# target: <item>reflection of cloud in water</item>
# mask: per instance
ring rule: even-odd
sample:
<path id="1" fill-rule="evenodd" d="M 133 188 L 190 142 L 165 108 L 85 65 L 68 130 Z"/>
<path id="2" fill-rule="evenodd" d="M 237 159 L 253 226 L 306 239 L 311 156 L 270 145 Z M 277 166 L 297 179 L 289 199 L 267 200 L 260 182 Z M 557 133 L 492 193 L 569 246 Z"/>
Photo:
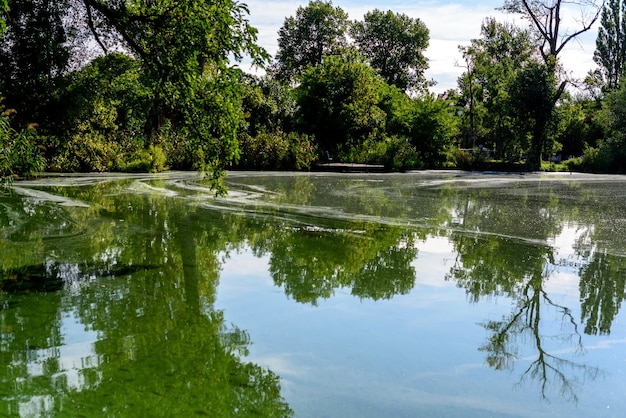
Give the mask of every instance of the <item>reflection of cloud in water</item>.
<path id="1" fill-rule="evenodd" d="M 19 416 L 24 417 L 29 417 L 50 416 L 51 412 L 54 408 L 55 398 L 51 395 L 43 395 L 39 396 L 33 396 L 27 401 L 19 403 Z"/>
<path id="2" fill-rule="evenodd" d="M 444 280 L 445 275 L 449 272 L 450 268 L 449 262 L 455 258 L 456 254 L 451 243 L 447 237 L 437 237 L 429 236 L 426 240 L 415 243 L 418 250 L 417 258 L 410 263 L 415 270 L 415 283 L 425 285 L 432 287 L 456 287 L 453 282 Z"/>
<path id="3" fill-rule="evenodd" d="M 253 276 L 256 278 L 267 276 L 267 272 L 269 268 L 269 256 L 265 256 L 259 257 L 253 254 L 248 248 L 237 250 L 236 257 L 229 256 L 225 253 L 220 253 L 218 258 L 224 261 L 221 267 L 221 275 L 222 279 L 220 283 L 220 287 L 227 287 L 231 290 L 230 286 L 247 290 L 247 286 L 243 283 L 240 287 L 237 283 L 241 283 L 234 280 L 227 280 L 233 278 L 242 278 L 246 276 Z M 268 276 L 269 283 L 273 283 L 269 277 Z"/>
<path id="4" fill-rule="evenodd" d="M 281 385 L 293 378 L 307 378 L 311 372 L 310 367 L 302 366 L 302 362 L 292 358 L 297 355 L 290 353 L 272 353 L 274 354 L 263 356 L 248 356 L 247 360 L 251 362 L 268 368 L 281 377 Z"/>
<path id="5" fill-rule="evenodd" d="M 101 365 L 102 359 L 95 351 L 94 343 L 98 340 L 98 334 L 94 331 L 86 330 L 83 325 L 79 323 L 73 313 L 63 313 L 61 321 L 61 332 L 63 336 L 64 344 L 41 349 L 30 350 L 26 357 L 27 361 L 25 365 L 28 377 L 15 383 L 27 385 L 31 384 L 25 380 L 36 380 L 48 375 L 52 369 L 56 371 L 49 376 L 52 386 L 66 391 L 71 390 L 80 391 L 92 388 L 100 384 L 101 373 L 97 368 Z M 26 400 L 19 403 L 20 416 L 48 416 L 55 408 L 55 398 L 51 395 L 35 395 Z M 12 361 L 11 367 L 20 367 L 21 361 Z M 93 373 L 89 374 L 90 369 Z"/>
<path id="6" fill-rule="evenodd" d="M 453 416 L 475 417 L 482 416 L 504 416 L 553 417 L 554 412 L 510 402 L 505 399 L 498 401 L 491 392 L 486 393 L 462 386 L 467 374 L 486 367 L 479 364 L 467 364 L 435 372 L 408 373 L 391 380 L 382 379 L 376 371 L 354 368 L 335 364 L 302 370 L 295 370 L 289 358 L 295 355 L 286 353 L 278 357 L 261 357 L 252 359 L 255 363 L 265 365 L 282 376 L 281 384 L 285 396 L 289 399 L 292 386 L 299 389 L 298 398 L 290 401 L 291 405 L 303 416 L 307 416 L 307 410 L 315 413 L 315 416 L 335 416 L 340 409 L 344 416 L 359 416 L 359 411 L 367 410 L 369 414 L 378 414 L 388 416 L 438 416 L 445 410 Z M 448 393 L 442 393 L 438 388 L 442 384 L 449 388 Z M 304 386 L 299 380 L 307 381 Z"/>

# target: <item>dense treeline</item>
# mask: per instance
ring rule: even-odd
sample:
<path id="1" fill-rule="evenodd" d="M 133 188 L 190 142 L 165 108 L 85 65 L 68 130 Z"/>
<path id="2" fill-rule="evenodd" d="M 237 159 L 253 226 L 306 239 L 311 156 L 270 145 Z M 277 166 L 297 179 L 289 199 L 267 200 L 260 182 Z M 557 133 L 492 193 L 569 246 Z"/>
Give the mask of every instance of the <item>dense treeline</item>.
<path id="1" fill-rule="evenodd" d="M 485 18 L 478 38 L 461 48 L 464 70 L 456 88 L 436 97 L 427 91 L 435 82 L 425 78 L 429 31 L 421 20 L 391 11 L 372 10 L 353 22 L 342 8 L 321 0 L 312 1 L 285 20 L 278 34 L 278 51 L 273 60 L 257 43 L 256 30 L 248 24 L 248 7 L 232 0 L 170 0 L 142 1 L 98 0 L 0 0 L 0 98 L 0 174 L 4 179 L 37 171 L 156 171 L 166 169 L 204 169 L 211 173 L 219 189 L 222 170 L 232 168 L 305 170 L 324 160 L 385 164 L 388 169 L 433 168 L 572 169 L 617 172 L 625 171 L 626 86 L 622 81 L 626 32 L 624 1 L 612 0 L 601 6 L 545 0 L 545 8 L 524 0 L 506 0 L 503 9 L 527 16 L 530 27 L 520 27 Z M 594 59 L 599 66 L 582 82 L 572 83 L 558 58 L 564 44 L 590 28 L 597 20 L 601 22 Z M 580 5 L 590 18 L 564 38 L 557 37 L 563 8 Z M 245 74 L 236 63 L 251 59 L 256 68 L 265 67 L 264 76 Z"/>

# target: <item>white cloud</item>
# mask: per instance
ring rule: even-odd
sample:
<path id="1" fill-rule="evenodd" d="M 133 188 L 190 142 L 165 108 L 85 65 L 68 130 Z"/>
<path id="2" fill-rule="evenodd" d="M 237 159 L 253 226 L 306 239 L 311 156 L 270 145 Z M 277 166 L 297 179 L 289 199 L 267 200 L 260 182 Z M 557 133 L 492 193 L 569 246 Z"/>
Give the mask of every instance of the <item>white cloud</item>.
<path id="1" fill-rule="evenodd" d="M 463 68 L 454 65 L 462 60 L 457 46 L 468 44 L 470 40 L 479 37 L 481 24 L 486 17 L 494 17 L 500 21 L 521 21 L 514 16 L 505 14 L 495 9 L 504 1 L 492 0 L 485 0 L 479 3 L 465 2 L 449 3 L 430 1 L 419 2 L 411 1 L 393 1 L 379 2 L 369 1 L 355 2 L 348 0 L 334 0 L 333 4 L 344 9 L 352 20 L 361 19 L 366 12 L 376 9 L 390 10 L 423 20 L 430 32 L 430 44 L 425 54 L 429 61 L 430 67 L 426 73 L 427 78 L 433 79 L 438 83 L 432 91 L 439 92 L 456 87 L 457 78 L 463 72 Z M 291 2 L 287 1 L 272 1 L 250 0 L 246 2 L 250 9 L 250 23 L 259 30 L 259 42 L 270 54 L 275 55 L 277 51 L 278 32 L 286 17 L 294 16 L 298 7 L 306 5 L 308 1 Z M 562 62 L 574 77 L 582 77 L 590 70 L 595 68 L 592 58 L 595 45 L 598 22 L 594 28 L 569 45 L 562 53 Z"/>

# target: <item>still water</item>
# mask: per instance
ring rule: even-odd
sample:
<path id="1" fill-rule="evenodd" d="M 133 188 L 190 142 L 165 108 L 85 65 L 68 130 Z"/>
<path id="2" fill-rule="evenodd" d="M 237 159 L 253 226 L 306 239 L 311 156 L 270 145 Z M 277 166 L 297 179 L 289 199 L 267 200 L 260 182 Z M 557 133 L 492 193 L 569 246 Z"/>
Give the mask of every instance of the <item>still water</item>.
<path id="1" fill-rule="evenodd" d="M 0 416 L 121 417 L 233 416 L 302 417 L 621 417 L 626 409 L 626 317 L 622 309 L 626 280 L 626 177 L 571 174 L 521 174 L 501 175 L 443 172 L 373 175 L 347 174 L 229 173 L 229 196 L 216 199 L 205 181 L 195 173 L 172 173 L 156 175 L 98 175 L 52 176 L 15 184 L 12 193 L 0 191 Z"/>

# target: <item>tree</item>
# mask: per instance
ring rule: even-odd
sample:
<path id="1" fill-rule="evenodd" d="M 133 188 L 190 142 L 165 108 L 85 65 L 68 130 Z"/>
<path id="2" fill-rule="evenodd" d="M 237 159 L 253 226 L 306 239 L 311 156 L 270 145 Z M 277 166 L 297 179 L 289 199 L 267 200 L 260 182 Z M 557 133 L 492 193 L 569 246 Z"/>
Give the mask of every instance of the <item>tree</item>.
<path id="1" fill-rule="evenodd" d="M 508 12 L 521 14 L 530 21 L 531 26 L 538 35 L 538 50 L 546 64 L 550 64 L 552 58 L 556 59 L 568 43 L 591 28 L 600 15 L 603 6 L 593 0 L 583 0 L 572 2 L 561 0 L 506 0 L 503 9 Z M 580 27 L 576 29 L 563 28 L 564 16 L 568 13 L 577 11 L 580 16 L 578 22 Z"/>
<path id="2" fill-rule="evenodd" d="M 165 120 L 176 124 L 184 145 L 182 151 L 188 163 L 213 173 L 214 186 L 220 188 L 221 172 L 238 156 L 236 132 L 242 121 L 240 79 L 242 72 L 232 65 L 248 54 L 255 65 L 262 65 L 269 55 L 256 44 L 256 30 L 250 26 L 246 16 L 249 12 L 246 5 L 232 0 L 156 0 L 152 1 L 106 0 L 41 0 L 25 1 L 9 0 L 8 29 L 2 40 L 0 67 L 3 93 L 7 93 L 6 105 L 18 110 L 16 122 L 26 123 L 37 122 L 42 130 L 51 130 L 55 122 L 64 120 L 64 106 L 54 105 L 56 99 L 64 90 L 63 82 L 69 70 L 74 35 L 89 33 L 105 54 L 116 44 L 140 61 L 141 81 L 150 91 L 153 102 L 152 118 L 146 126 L 146 136 L 158 131 Z M 58 128 L 53 134 L 63 137 L 64 133 Z"/>
<path id="3" fill-rule="evenodd" d="M 315 136 L 322 150 L 335 152 L 343 145 L 358 144 L 384 127 L 385 114 L 379 107 L 381 87 L 384 83 L 370 66 L 359 55 L 352 55 L 347 57 L 333 56 L 326 57 L 321 65 L 307 68 L 301 76 L 301 84 L 297 87 L 298 103 L 300 107 L 303 127 L 306 132 Z"/>
<path id="4" fill-rule="evenodd" d="M 601 17 L 601 25 L 598 31 L 596 42 L 596 50 L 594 53 L 594 61 L 600 66 L 600 71 L 607 90 L 613 90 L 619 88 L 619 81 L 624 71 L 624 67 L 626 60 L 626 2 L 619 0 L 608 0 L 608 3 L 603 6 Z"/>
<path id="5" fill-rule="evenodd" d="M 38 124 L 40 129 L 44 129 L 57 118 L 61 110 L 57 100 L 58 94 L 63 85 L 63 77 L 68 68 L 70 53 L 67 43 L 70 36 L 64 25 L 68 4 L 67 0 L 52 1 L 44 0 L 23 1 L 9 0 L 10 8 L 7 15 L 7 28 L 0 43 L 0 96 L 4 97 L 6 106 L 16 111 L 13 122 L 18 130 L 32 123 Z"/>
<path id="6" fill-rule="evenodd" d="M 536 169 L 540 167 L 542 152 L 547 140 L 547 127 L 552 118 L 554 107 L 554 100 L 556 87 L 555 74 L 549 66 L 536 62 L 532 62 L 516 74 L 509 88 L 509 105 L 518 117 L 517 121 L 520 131 L 530 133 L 530 146 L 528 152 L 527 166 Z"/>
<path id="7" fill-rule="evenodd" d="M 445 152 L 453 143 L 458 131 L 458 119 L 456 115 L 456 109 L 450 101 L 435 99 L 429 95 L 427 97 L 414 99 L 412 108 L 409 115 L 409 126 L 408 137 L 409 141 L 416 149 L 422 161 L 431 167 L 440 167 L 445 160 Z"/>
<path id="8" fill-rule="evenodd" d="M 590 148 L 585 151 L 584 158 L 585 168 L 595 172 L 626 172 L 626 80 L 622 79 L 618 89 L 607 92 L 602 103 L 602 108 L 599 114 L 599 118 L 604 129 L 604 134 L 602 139 L 598 141 L 596 149 Z"/>
<path id="9" fill-rule="evenodd" d="M 188 151 L 192 153 L 194 165 L 213 173 L 214 186 L 223 191 L 220 180 L 223 170 L 237 158 L 236 132 L 242 118 L 240 102 L 241 92 L 239 81 L 242 72 L 231 65 L 232 58 L 239 62 L 246 53 L 251 56 L 254 64 L 262 64 L 268 55 L 256 43 L 257 32 L 244 16 L 249 13 L 247 5 L 231 0 L 161 0 L 140 3 L 112 0 L 83 0 L 89 16 L 97 16 L 119 35 L 129 50 L 141 59 L 146 81 L 153 91 L 158 105 L 161 109 L 159 119 L 168 118 L 180 121 L 189 139 Z"/>
<path id="10" fill-rule="evenodd" d="M 424 89 L 427 85 L 423 72 L 428 68 L 428 63 L 423 51 L 428 47 L 429 39 L 429 31 L 423 22 L 419 19 L 413 19 L 404 14 L 395 13 L 391 11 L 383 12 L 377 9 L 365 14 L 363 21 L 354 23 L 350 31 L 361 54 L 365 56 L 387 83 L 395 86 L 402 90 L 413 90 Z"/>
<path id="11" fill-rule="evenodd" d="M 493 18 L 488 18 L 481 24 L 481 38 L 472 40 L 469 46 L 460 47 L 466 64 L 466 71 L 459 79 L 458 83 L 463 96 L 463 103 L 468 111 L 464 114 L 466 145 L 473 147 L 479 144 L 495 149 L 499 158 L 511 157 L 519 149 L 515 140 L 518 136 L 513 124 L 516 115 L 511 112 L 507 102 L 508 94 L 508 85 L 516 73 L 532 59 L 534 48 L 529 31 L 520 28 L 510 24 L 500 23 Z"/>
<path id="12" fill-rule="evenodd" d="M 46 150 L 49 157 L 49 169 L 56 171 L 80 171 L 131 170 L 126 164 L 135 159 L 135 166 L 132 170 L 138 170 L 137 153 L 147 149 L 156 135 L 152 138 L 144 133 L 146 123 L 151 107 L 151 91 L 142 84 L 138 60 L 121 53 L 110 53 L 95 59 L 80 70 L 67 75 L 68 85 L 63 94 L 64 120 L 58 127 L 59 132 L 63 132 L 63 136 L 55 141 L 49 140 L 46 145 Z M 158 168 L 145 166 L 146 171 Z"/>
<path id="13" fill-rule="evenodd" d="M 537 48 L 548 71 L 556 75 L 558 68 L 558 57 L 568 43 L 583 33 L 589 30 L 599 17 L 602 7 L 593 0 L 583 0 L 571 2 L 563 0 L 505 0 L 504 10 L 514 13 L 518 13 L 530 21 L 531 26 L 537 35 L 538 41 Z M 535 170 L 540 169 L 541 154 L 546 136 L 546 132 L 550 118 L 543 118 L 543 126 L 535 126 L 536 135 L 532 139 L 532 144 L 527 162 L 528 169 Z M 580 12 L 579 27 L 571 30 L 561 27 L 564 21 L 563 17 L 568 13 Z M 565 90 L 568 80 L 561 79 L 550 100 L 550 117 L 554 107 Z M 534 152 L 539 152 L 539 155 L 533 155 Z"/>
<path id="14" fill-rule="evenodd" d="M 342 51 L 347 45 L 346 36 L 349 24 L 347 13 L 339 7 L 333 7 L 332 2 L 317 1 L 312 1 L 305 7 L 299 7 L 296 13 L 296 17 L 288 17 L 279 31 L 278 44 L 278 50 L 273 70 L 279 80 L 284 81 L 292 81 L 298 76 L 309 66 L 316 66 L 321 64 L 325 56 L 336 54 Z"/>

